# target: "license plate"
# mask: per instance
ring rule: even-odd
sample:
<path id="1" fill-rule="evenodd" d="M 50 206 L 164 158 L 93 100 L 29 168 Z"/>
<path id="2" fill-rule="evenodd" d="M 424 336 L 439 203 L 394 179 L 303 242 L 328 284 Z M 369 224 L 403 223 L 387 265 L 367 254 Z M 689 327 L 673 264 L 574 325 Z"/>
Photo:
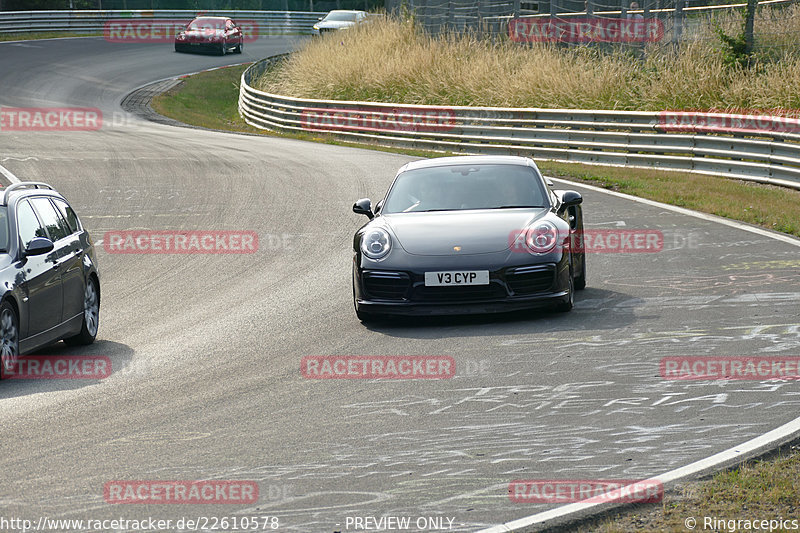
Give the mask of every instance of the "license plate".
<path id="1" fill-rule="evenodd" d="M 475 285 L 489 285 L 489 271 L 445 271 L 443 272 L 425 272 L 425 286 L 452 286 Z"/>

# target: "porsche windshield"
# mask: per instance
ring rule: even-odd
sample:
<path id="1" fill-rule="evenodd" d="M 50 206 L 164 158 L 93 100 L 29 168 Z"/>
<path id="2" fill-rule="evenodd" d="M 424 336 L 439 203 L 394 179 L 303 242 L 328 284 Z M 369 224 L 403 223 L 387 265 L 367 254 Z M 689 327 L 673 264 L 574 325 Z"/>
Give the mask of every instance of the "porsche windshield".
<path id="1" fill-rule="evenodd" d="M 383 214 L 410 212 L 439 211 L 478 209 L 504 209 L 547 206 L 546 194 L 540 178 L 532 168 L 520 165 L 498 164 L 486 165 L 458 165 L 424 168 L 407 171 L 399 175 L 389 193 L 382 211 Z"/>

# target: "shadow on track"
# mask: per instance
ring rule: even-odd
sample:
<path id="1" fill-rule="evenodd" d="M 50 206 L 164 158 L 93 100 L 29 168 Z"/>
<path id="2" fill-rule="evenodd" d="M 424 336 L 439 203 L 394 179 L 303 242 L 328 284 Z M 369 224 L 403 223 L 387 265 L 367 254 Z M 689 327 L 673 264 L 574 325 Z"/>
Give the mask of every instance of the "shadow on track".
<path id="1" fill-rule="evenodd" d="M 71 357 L 88 356 L 106 356 L 110 358 L 112 375 L 127 367 L 132 359 L 134 352 L 130 347 L 124 344 L 103 340 L 99 340 L 87 347 L 71 347 L 59 342 L 38 350 L 34 354 L 26 355 L 25 358 L 35 358 L 41 356 L 64 356 L 66 360 Z M 92 379 L 66 378 L 68 379 L 3 379 L 0 383 L 0 402 L 5 399 L 43 393 L 78 389 L 97 384 L 104 380 Z"/>
<path id="2" fill-rule="evenodd" d="M 407 317 L 400 316 L 377 319 L 364 325 L 367 329 L 393 337 L 429 339 L 448 337 L 528 334 L 540 332 L 575 331 L 616 329 L 631 324 L 636 320 L 635 312 L 638 306 L 638 299 L 626 293 L 593 288 L 588 288 L 575 294 L 575 306 L 571 312 L 561 313 L 547 308 L 527 311 L 476 315 L 433 316 Z"/>

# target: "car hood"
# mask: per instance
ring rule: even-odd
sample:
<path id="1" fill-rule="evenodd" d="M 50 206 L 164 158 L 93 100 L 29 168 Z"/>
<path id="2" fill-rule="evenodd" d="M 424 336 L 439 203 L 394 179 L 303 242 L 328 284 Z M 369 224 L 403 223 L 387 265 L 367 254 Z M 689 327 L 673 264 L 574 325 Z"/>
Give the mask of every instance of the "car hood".
<path id="1" fill-rule="evenodd" d="M 180 33 L 188 37 L 208 37 L 220 35 L 224 33 L 224 30 L 214 29 L 201 29 L 197 30 L 185 30 Z"/>
<path id="2" fill-rule="evenodd" d="M 352 21 L 321 21 L 316 24 L 317 28 L 322 29 L 340 29 L 349 27 L 354 25 L 356 23 Z"/>
<path id="3" fill-rule="evenodd" d="M 415 255 L 463 255 L 499 252 L 510 248 L 513 241 L 512 233 L 524 229 L 534 221 L 548 212 L 548 208 L 527 208 L 523 209 L 479 210 L 419 213 L 399 213 L 380 216 L 407 253 Z M 460 247 L 460 251 L 453 248 Z"/>

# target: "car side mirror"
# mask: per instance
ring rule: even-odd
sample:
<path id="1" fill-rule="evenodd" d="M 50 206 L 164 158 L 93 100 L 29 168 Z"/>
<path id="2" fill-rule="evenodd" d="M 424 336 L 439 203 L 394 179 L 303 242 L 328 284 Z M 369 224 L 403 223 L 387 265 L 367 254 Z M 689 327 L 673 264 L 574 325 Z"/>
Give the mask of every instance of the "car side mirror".
<path id="1" fill-rule="evenodd" d="M 373 219 L 374 217 L 372 210 L 371 200 L 368 198 L 363 198 L 354 203 L 353 208 L 353 213 L 365 215 L 370 219 Z"/>
<path id="2" fill-rule="evenodd" d="M 317 21 L 319 21 L 323 20 L 323 17 L 319 17 L 318 16 Z"/>
<path id="3" fill-rule="evenodd" d="M 564 191 L 559 191 L 562 204 L 559 210 L 562 211 L 567 208 L 576 206 L 582 204 L 582 198 L 581 194 L 575 191 L 569 190 Z"/>
<path id="4" fill-rule="evenodd" d="M 30 241 L 23 254 L 25 257 L 41 255 L 49 252 L 54 249 L 54 243 L 47 238 L 37 237 Z"/>
<path id="5" fill-rule="evenodd" d="M 582 202 L 582 195 L 576 191 L 568 190 L 563 192 L 561 199 L 563 203 L 570 207 L 573 206 L 580 205 Z"/>

